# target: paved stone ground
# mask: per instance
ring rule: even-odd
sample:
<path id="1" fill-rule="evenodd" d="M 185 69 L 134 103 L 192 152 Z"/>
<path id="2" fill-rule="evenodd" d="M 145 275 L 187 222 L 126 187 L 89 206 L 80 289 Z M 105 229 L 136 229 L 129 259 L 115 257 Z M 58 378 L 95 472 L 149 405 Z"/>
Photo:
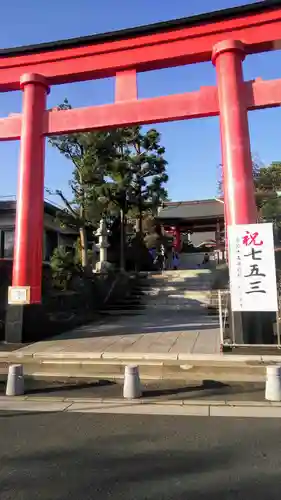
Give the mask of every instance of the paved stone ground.
<path id="1" fill-rule="evenodd" d="M 237 419 L 193 417 L 126 415 L 103 415 L 72 413 L 30 413 L 7 411 L 0 414 L 0 467 L 1 500 L 94 500 L 118 499 L 127 500 L 223 500 L 227 499 L 248 500 L 280 499 L 280 449 L 281 443 L 279 419 Z"/>
<path id="2" fill-rule="evenodd" d="M 27 354 L 32 354 L 41 352 L 48 353 L 98 352 L 135 353 L 170 353 L 177 354 L 181 353 L 214 354 L 219 354 L 219 327 L 217 319 L 207 316 L 193 316 L 184 311 L 176 311 L 162 312 L 128 316 L 120 316 L 108 317 L 45 341 L 36 343 L 20 349 Z M 40 324 L 38 330 L 38 338 L 40 338 Z"/>
<path id="3" fill-rule="evenodd" d="M 240 383 L 226 384 L 207 380 L 200 383 L 188 383 L 184 381 L 168 381 L 148 382 L 142 384 L 142 390 L 143 398 L 148 400 L 151 398 L 161 401 L 181 400 L 222 401 L 264 401 L 265 391 L 265 385 L 261 383 Z M 62 382 L 42 381 L 29 379 L 25 379 L 25 394 L 29 396 L 35 396 L 39 398 L 66 398 L 73 399 L 77 398 L 88 399 L 109 399 L 122 398 L 122 383 L 117 382 L 101 381 L 89 382 L 74 380 L 63 383 Z M 0 381 L 0 396 L 5 395 L 6 381 Z"/>

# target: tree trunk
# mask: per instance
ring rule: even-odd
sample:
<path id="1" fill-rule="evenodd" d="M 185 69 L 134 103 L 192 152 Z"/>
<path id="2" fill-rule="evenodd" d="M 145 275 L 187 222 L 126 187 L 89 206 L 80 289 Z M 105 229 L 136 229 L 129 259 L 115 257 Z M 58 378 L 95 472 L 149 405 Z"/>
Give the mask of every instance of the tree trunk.
<path id="1" fill-rule="evenodd" d="M 120 212 L 120 270 L 123 271 L 125 270 L 125 233 L 124 215 L 124 211 L 121 207 Z"/>
<path id="2" fill-rule="evenodd" d="M 136 232 L 141 234 L 142 236 L 142 229 L 143 231 L 142 225 L 143 227 L 142 214 L 142 205 L 141 194 L 139 194 L 138 197 L 138 217 L 136 221 Z"/>
<path id="3" fill-rule="evenodd" d="M 88 248 L 87 235 L 86 231 L 85 226 L 83 226 L 79 228 L 80 241 L 81 249 L 81 262 L 83 270 L 87 272 L 89 269 Z M 78 170 L 79 176 L 79 180 L 82 193 L 82 199 L 79 211 L 80 213 L 80 217 L 81 221 L 85 222 L 85 191 L 83 187 L 83 178 L 80 170 Z"/>
<path id="4" fill-rule="evenodd" d="M 88 248 L 87 235 L 86 231 L 85 226 L 81 226 L 79 229 L 80 240 L 81 252 L 81 264 L 84 271 L 87 271 L 89 266 L 88 255 Z M 83 203 L 81 203 L 80 208 L 80 217 L 81 221 L 85 221 L 85 208 Z M 81 186 L 83 180 L 80 174 L 80 182 Z M 83 189 L 83 198 L 85 198 L 85 193 Z"/>
<path id="5" fill-rule="evenodd" d="M 81 262 L 83 269 L 89 268 L 88 267 L 88 251 L 87 236 L 86 231 L 84 227 L 81 227 L 79 230 L 80 239 L 81 251 Z"/>

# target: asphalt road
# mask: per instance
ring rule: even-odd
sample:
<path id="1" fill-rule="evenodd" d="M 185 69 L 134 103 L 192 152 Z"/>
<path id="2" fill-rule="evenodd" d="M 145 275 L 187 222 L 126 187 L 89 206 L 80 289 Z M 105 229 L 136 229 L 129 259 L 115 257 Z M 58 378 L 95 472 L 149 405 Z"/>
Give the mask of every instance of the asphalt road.
<path id="1" fill-rule="evenodd" d="M 174 417 L 78 414 L 56 413 L 25 414 L 18 412 L 2 412 L 0 416 L 0 500 L 102 500 L 106 499 L 119 500 L 211 500 L 241 499 L 270 500 L 280 498 L 281 442 L 280 423 L 279 419 L 227 419 L 195 417 Z"/>

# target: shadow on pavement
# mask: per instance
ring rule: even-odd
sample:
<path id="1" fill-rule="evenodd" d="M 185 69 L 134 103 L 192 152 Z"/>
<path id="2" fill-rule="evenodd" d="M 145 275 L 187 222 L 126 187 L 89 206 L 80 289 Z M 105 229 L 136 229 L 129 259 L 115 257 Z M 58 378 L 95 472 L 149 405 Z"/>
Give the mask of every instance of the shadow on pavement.
<path id="1" fill-rule="evenodd" d="M 153 398 L 164 400 L 213 399 L 225 400 L 226 399 L 247 400 L 260 400 L 264 399 L 264 384 L 258 383 L 239 383 L 228 384 L 212 380 L 203 380 L 202 383 L 198 383 L 182 381 L 182 383 L 169 381 L 155 381 L 142 384 L 142 398 L 149 400 Z M 104 380 L 98 380 L 91 382 L 86 382 L 77 380 L 69 381 L 64 383 L 60 382 L 43 381 L 30 379 L 26 379 L 25 386 L 25 394 L 31 396 L 74 398 L 94 398 L 109 399 L 122 398 L 123 387 L 121 381 L 115 382 Z M 5 395 L 6 381 L 0 382 L 0 395 Z"/>
<path id="2" fill-rule="evenodd" d="M 227 499 L 249 500 L 280 499 L 280 438 L 276 431 L 280 426 L 270 422 L 270 426 L 259 421 L 255 423 L 238 419 L 211 419 L 178 417 L 135 417 L 69 414 L 30 416 L 22 416 L 21 422 L 3 421 L 3 434 L 0 438 L 0 455 L 2 466 L 0 470 L 1 500 L 50 500 L 94 500 L 105 500 L 111 498 L 115 500 L 223 500 Z"/>

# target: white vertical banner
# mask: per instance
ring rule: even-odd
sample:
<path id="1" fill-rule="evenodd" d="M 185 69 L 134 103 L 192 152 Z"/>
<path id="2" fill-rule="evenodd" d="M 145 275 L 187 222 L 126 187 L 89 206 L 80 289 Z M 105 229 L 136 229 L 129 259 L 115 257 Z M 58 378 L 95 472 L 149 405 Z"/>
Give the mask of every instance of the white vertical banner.
<path id="1" fill-rule="evenodd" d="M 278 311 L 277 287 L 276 278 L 276 270 L 274 249 L 273 228 L 272 223 L 261 223 L 259 224 L 253 224 L 228 226 L 229 264 L 231 301 L 233 311 Z"/>

